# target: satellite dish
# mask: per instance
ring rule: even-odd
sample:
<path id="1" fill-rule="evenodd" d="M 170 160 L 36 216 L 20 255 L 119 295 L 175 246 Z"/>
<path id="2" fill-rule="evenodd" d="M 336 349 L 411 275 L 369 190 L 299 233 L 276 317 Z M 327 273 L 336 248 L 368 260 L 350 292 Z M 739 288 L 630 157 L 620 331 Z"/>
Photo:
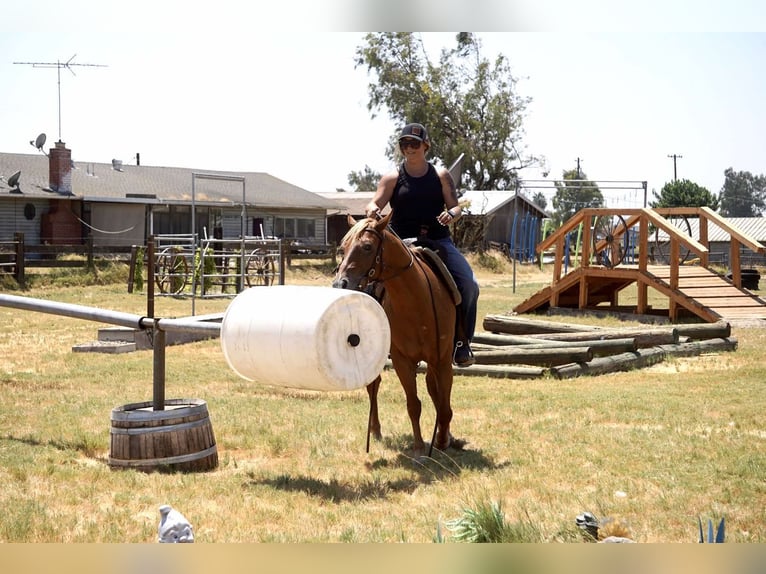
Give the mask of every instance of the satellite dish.
<path id="1" fill-rule="evenodd" d="M 43 147 L 45 143 L 47 138 L 45 133 L 40 133 L 42 134 L 39 134 L 34 142 L 34 145 L 37 149 L 42 151 L 42 147 Z"/>
<path id="2" fill-rule="evenodd" d="M 17 171 L 12 175 L 8 178 L 7 183 L 11 189 L 10 192 L 13 193 L 20 193 L 19 185 L 19 181 L 21 173 L 21 171 Z"/>

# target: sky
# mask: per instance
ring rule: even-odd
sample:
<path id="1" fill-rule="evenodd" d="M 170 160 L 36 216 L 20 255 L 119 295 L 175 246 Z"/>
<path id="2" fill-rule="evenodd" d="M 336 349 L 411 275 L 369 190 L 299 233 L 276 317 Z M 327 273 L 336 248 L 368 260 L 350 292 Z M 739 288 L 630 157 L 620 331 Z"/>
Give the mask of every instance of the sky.
<path id="1" fill-rule="evenodd" d="M 576 166 L 600 185 L 609 206 L 641 207 L 645 200 L 641 182 L 647 181 L 648 200 L 676 175 L 719 193 L 726 169 L 766 174 L 766 73 L 766 8 L 754 0 L 733 0 L 724 4 L 674 1 L 623 4 L 603 1 L 395 0 L 283 0 L 277 3 L 221 1 L 136 0 L 129 3 L 88 0 L 11 2 L 2 9 L 0 125 L 0 152 L 40 154 L 30 142 L 46 133 L 45 151 L 60 139 L 71 149 L 74 161 L 135 165 L 137 154 L 142 165 L 184 167 L 200 171 L 265 172 L 315 193 L 349 188 L 348 173 L 369 167 L 382 174 L 394 167 L 385 156 L 387 141 L 399 128 L 382 109 L 374 119 L 367 109 L 369 75 L 354 63 L 355 49 L 364 43 L 364 30 L 417 30 L 432 55 L 454 44 L 454 29 L 481 29 L 482 55 L 491 60 L 500 53 L 509 58 L 519 96 L 531 98 L 525 117 L 523 143 L 528 153 L 546 158 L 547 179 L 540 169 L 521 172 L 530 196 L 539 190 L 551 197 L 551 181 Z"/>

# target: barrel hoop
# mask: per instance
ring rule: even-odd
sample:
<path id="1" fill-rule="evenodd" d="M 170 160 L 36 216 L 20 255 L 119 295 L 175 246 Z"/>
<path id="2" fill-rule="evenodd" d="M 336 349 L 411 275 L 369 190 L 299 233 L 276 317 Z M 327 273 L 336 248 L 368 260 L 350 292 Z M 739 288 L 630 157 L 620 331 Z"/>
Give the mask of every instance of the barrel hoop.
<path id="1" fill-rule="evenodd" d="M 167 425 L 152 427 L 128 428 L 112 427 L 109 434 L 126 435 L 131 435 L 152 434 L 192 429 L 203 426 L 208 426 L 209 422 L 209 418 L 207 418 L 194 421 L 172 425 Z"/>
<path id="2" fill-rule="evenodd" d="M 190 454 L 150 459 L 136 460 L 127 460 L 115 459 L 109 456 L 109 466 L 136 467 L 170 465 L 194 461 L 206 458 L 212 455 L 217 455 L 217 446 L 213 445 L 205 450 Z"/>
<path id="3" fill-rule="evenodd" d="M 166 406 L 184 405 L 184 408 L 177 408 L 159 411 L 151 410 L 142 410 L 154 406 L 151 401 L 130 404 L 112 409 L 112 421 L 119 421 L 152 420 L 165 416 L 175 418 L 179 418 L 201 413 L 207 413 L 206 402 L 195 399 L 171 399 L 164 402 Z"/>

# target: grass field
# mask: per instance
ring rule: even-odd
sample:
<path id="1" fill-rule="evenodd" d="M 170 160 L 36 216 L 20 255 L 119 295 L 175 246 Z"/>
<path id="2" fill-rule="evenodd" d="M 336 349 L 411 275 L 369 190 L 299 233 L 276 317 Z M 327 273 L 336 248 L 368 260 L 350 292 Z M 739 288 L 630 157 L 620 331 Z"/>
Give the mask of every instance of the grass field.
<path id="1" fill-rule="evenodd" d="M 499 521 L 502 541 L 581 542 L 574 518 L 585 510 L 620 525 L 636 542 L 697 542 L 699 521 L 725 519 L 729 542 L 766 542 L 766 370 L 763 359 L 766 331 L 733 328 L 740 345 L 736 352 L 667 361 L 647 369 L 569 380 L 508 380 L 457 375 L 453 395 L 453 435 L 468 442 L 464 450 L 435 453 L 433 459 L 414 460 L 406 454 L 412 435 L 399 382 L 386 371 L 380 395 L 384 440 L 365 453 L 367 398 L 365 391 L 328 393 L 275 388 L 241 379 L 229 370 L 216 339 L 166 349 L 166 397 L 205 399 L 218 444 L 220 467 L 209 473 L 145 473 L 108 467 L 110 414 L 113 407 L 152 399 L 152 351 L 115 355 L 72 352 L 72 346 L 94 340 L 100 323 L 0 307 L 0 508 L 0 542 L 155 542 L 161 504 L 172 504 L 192 522 L 197 542 L 425 542 L 458 540 L 455 524 L 469 515 L 479 522 Z M 520 265 L 515 273 L 506 262 L 473 260 L 482 288 L 478 317 L 507 311 L 548 282 L 551 273 Z M 124 282 L 93 285 L 54 281 L 17 294 L 141 314 L 147 309 L 144 293 L 127 294 Z M 291 270 L 287 284 L 328 285 L 327 269 L 307 266 Z M 161 299 L 155 303 L 158 317 L 190 315 L 189 300 Z M 228 300 L 196 301 L 197 314 L 225 310 Z M 423 429 L 431 428 L 434 413 L 423 388 Z M 590 323 L 609 324 L 614 319 L 587 319 Z"/>

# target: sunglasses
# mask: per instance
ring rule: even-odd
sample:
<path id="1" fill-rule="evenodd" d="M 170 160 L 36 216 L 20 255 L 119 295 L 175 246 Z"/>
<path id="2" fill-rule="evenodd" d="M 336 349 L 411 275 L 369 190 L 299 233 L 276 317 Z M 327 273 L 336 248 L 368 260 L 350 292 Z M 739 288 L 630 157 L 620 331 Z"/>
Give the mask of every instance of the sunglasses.
<path id="1" fill-rule="evenodd" d="M 403 150 L 407 149 L 409 147 L 416 150 L 420 148 L 422 142 L 420 140 L 412 139 L 403 139 L 399 141 L 400 148 Z"/>

